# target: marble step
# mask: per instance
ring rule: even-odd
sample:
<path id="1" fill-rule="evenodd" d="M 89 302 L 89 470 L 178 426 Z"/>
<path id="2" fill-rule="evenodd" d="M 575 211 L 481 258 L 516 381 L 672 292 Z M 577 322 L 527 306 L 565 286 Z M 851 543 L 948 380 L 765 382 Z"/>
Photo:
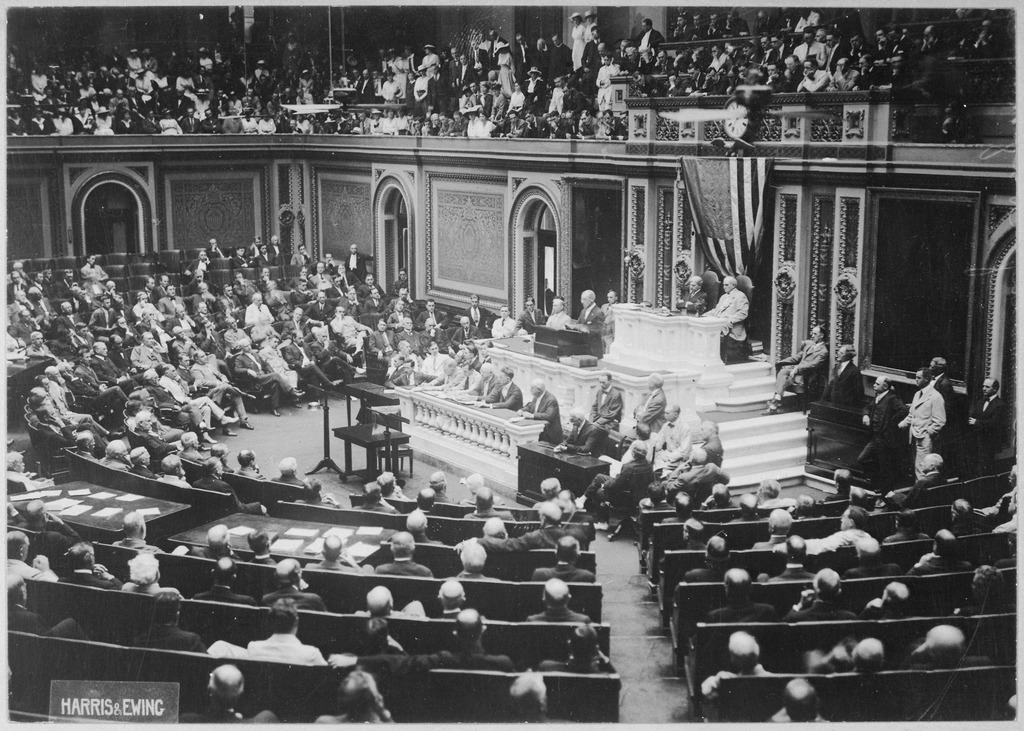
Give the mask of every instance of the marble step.
<path id="1" fill-rule="evenodd" d="M 754 397 L 760 397 L 766 394 L 770 395 L 774 392 L 775 384 L 775 379 L 767 376 L 762 377 L 750 378 L 735 381 L 729 388 L 728 397 L 736 399 L 747 396 Z"/>
<path id="2" fill-rule="evenodd" d="M 739 473 L 733 475 L 730 471 L 730 492 L 735 495 L 756 490 L 761 480 L 768 478 L 777 480 L 785 487 L 795 487 L 807 484 L 807 477 L 801 464 L 778 468 L 768 473 L 762 471 Z"/>
<path id="3" fill-rule="evenodd" d="M 728 442 L 722 441 L 728 455 L 745 456 L 755 454 L 762 454 L 781 449 L 787 449 L 806 446 L 807 434 L 804 428 L 784 428 L 770 430 L 765 433 L 741 438 L 730 438 Z"/>
<path id="4" fill-rule="evenodd" d="M 723 468 L 732 477 L 737 478 L 748 475 L 759 475 L 758 479 L 777 478 L 777 473 L 785 469 L 798 467 L 802 471 L 806 458 L 806 445 L 801 445 L 778 449 L 770 449 L 769 451 L 739 455 L 726 448 L 725 458 Z"/>
<path id="5" fill-rule="evenodd" d="M 772 416 L 755 416 L 721 423 L 719 427 L 719 433 L 725 447 L 728 451 L 730 442 L 752 436 L 758 436 L 763 437 L 769 434 L 791 430 L 798 430 L 802 433 L 806 431 L 807 416 L 800 412 L 787 412 Z"/>
<path id="6" fill-rule="evenodd" d="M 734 377 L 736 381 L 745 380 L 751 378 L 760 378 L 770 376 L 772 372 L 772 365 L 766 362 L 754 361 L 744 362 L 725 366 L 725 371 Z"/>

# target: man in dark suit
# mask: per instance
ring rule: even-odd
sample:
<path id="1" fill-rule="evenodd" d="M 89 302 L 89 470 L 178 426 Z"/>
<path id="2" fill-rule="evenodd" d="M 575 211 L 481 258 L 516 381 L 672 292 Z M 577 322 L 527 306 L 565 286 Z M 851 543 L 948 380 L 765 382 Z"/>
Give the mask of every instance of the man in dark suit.
<path id="1" fill-rule="evenodd" d="M 218 560 L 225 557 L 234 560 L 239 560 L 228 542 L 230 537 L 227 526 L 219 524 L 210 528 L 207 533 L 207 546 L 193 546 L 190 551 L 191 555 L 214 560 Z"/>
<path id="2" fill-rule="evenodd" d="M 467 515 L 464 519 L 486 520 L 493 517 L 499 518 L 506 522 L 516 522 L 512 513 L 505 510 L 499 510 L 494 508 L 494 495 L 492 490 L 486 486 L 482 486 L 477 489 L 475 497 L 475 511 Z"/>
<path id="3" fill-rule="evenodd" d="M 684 575 L 683 580 L 688 583 L 700 583 L 721 581 L 725 578 L 731 556 L 726 539 L 721 536 L 712 536 L 708 541 L 705 551 L 705 566 L 689 570 Z M 691 517 L 688 521 L 700 523 Z"/>
<path id="4" fill-rule="evenodd" d="M 192 598 L 196 600 L 211 601 L 222 603 L 237 604 L 255 607 L 256 603 L 252 596 L 233 593 L 232 587 L 236 574 L 235 561 L 226 556 L 218 559 L 213 571 L 213 582 L 211 588 L 204 592 L 198 593 Z"/>
<path id="5" fill-rule="evenodd" d="M 328 302 L 326 292 L 322 290 L 317 293 L 317 297 L 316 301 L 308 306 L 304 313 L 308 323 L 324 326 L 328 324 L 333 318 L 335 313 L 335 307 Z"/>
<path id="6" fill-rule="evenodd" d="M 528 296 L 525 301 L 524 309 L 517 318 L 516 327 L 516 332 L 524 331 L 527 334 L 533 334 L 537 325 L 543 325 L 545 321 L 544 315 L 537 310 L 535 300 L 532 296 Z"/>
<path id="7" fill-rule="evenodd" d="M 299 563 L 293 559 L 284 559 L 277 564 L 276 571 L 277 582 L 280 588 L 273 592 L 264 595 L 261 600 L 261 606 L 271 606 L 279 599 L 286 598 L 294 600 L 297 609 L 324 612 L 328 611 L 321 597 L 314 593 L 302 591 L 306 587 L 301 577 L 301 569 Z"/>
<path id="8" fill-rule="evenodd" d="M 883 576 L 893 576 L 902 575 L 903 571 L 897 563 L 882 563 L 882 553 L 878 541 L 873 538 L 866 538 L 859 541 L 855 544 L 858 561 L 858 566 L 846 570 L 843 575 L 843 579 L 868 578 Z"/>
<path id="9" fill-rule="evenodd" d="M 853 620 L 857 618 L 853 612 L 839 608 L 838 601 L 841 591 L 841 579 L 837 572 L 831 569 L 822 569 L 816 575 L 813 582 L 813 589 L 804 590 L 801 594 L 800 601 L 786 615 L 782 621 L 789 623 L 809 621 L 834 621 Z"/>
<path id="10" fill-rule="evenodd" d="M 653 21 L 649 18 L 642 19 L 642 26 L 640 34 L 636 37 L 635 42 L 638 49 L 649 48 L 656 51 L 659 45 L 664 42 L 664 36 L 657 30 L 653 29 Z"/>
<path id="11" fill-rule="evenodd" d="M 883 500 L 888 508 L 894 510 L 912 510 L 920 507 L 925 493 L 931 488 L 944 484 L 946 479 L 942 476 L 942 470 L 944 465 L 942 457 L 937 454 L 927 454 L 921 461 L 923 473 L 910 489 L 904 492 L 889 492 L 883 495 Z"/>
<path id="12" fill-rule="evenodd" d="M 567 326 L 567 329 L 579 330 L 585 332 L 590 332 L 603 333 L 604 327 L 605 315 L 601 308 L 596 305 L 596 294 L 591 290 L 586 290 L 581 295 L 581 310 L 579 316 L 574 324 Z"/>
<path id="13" fill-rule="evenodd" d="M 464 314 L 469 318 L 471 327 L 475 332 L 480 333 L 488 331 L 488 322 L 492 317 L 492 313 L 485 308 L 480 307 L 478 294 L 472 294 L 470 297 L 470 305 L 466 310 Z"/>
<path id="14" fill-rule="evenodd" d="M 923 576 L 935 574 L 970 571 L 974 567 L 968 562 L 957 558 L 958 549 L 956 536 L 949 530 L 943 529 L 935 533 L 932 552 L 925 554 L 906 574 L 914 576 Z"/>
<path id="15" fill-rule="evenodd" d="M 660 374 L 652 373 L 648 378 L 648 389 L 641 397 L 637 407 L 633 412 L 638 426 L 642 424 L 647 426 L 651 434 L 657 433 L 665 422 L 665 412 L 667 405 L 667 400 L 663 388 L 663 378 Z"/>
<path id="16" fill-rule="evenodd" d="M 495 371 L 495 385 L 485 397 L 484 407 L 491 408 L 499 408 L 517 411 L 523 407 L 523 395 L 518 386 L 513 382 L 514 372 L 507 365 Z"/>
<path id="17" fill-rule="evenodd" d="M 52 627 L 48 627 L 40 615 L 27 609 L 27 586 L 26 579 L 19 574 L 7 573 L 7 584 L 8 630 L 60 638 L 88 640 L 84 632 L 75 620 L 70 618 L 62 620 Z"/>
<path id="18" fill-rule="evenodd" d="M 546 425 L 540 436 L 540 440 L 555 445 L 562 443 L 563 435 L 558 401 L 546 388 L 545 382 L 538 378 L 531 381 L 531 400 L 523 406 L 519 413 L 523 418 L 544 421 Z"/>
<path id="19" fill-rule="evenodd" d="M 597 579 L 592 572 L 577 568 L 576 564 L 579 558 L 579 543 L 573 536 L 565 536 L 558 540 L 556 551 L 557 565 L 552 568 L 536 568 L 530 580 L 534 582 L 547 581 L 553 578 L 559 579 L 567 583 L 594 583 Z"/>
<path id="20" fill-rule="evenodd" d="M 555 452 L 565 452 L 590 455 L 595 457 L 600 456 L 606 434 L 604 430 L 587 421 L 584 409 L 580 407 L 574 407 L 570 414 L 570 421 L 573 426 L 571 431 L 561 443 L 555 448 Z"/>
<path id="21" fill-rule="evenodd" d="M 858 366 L 853 362 L 856 352 L 852 343 L 840 346 L 837 356 L 837 364 L 832 370 L 829 381 L 822 397 L 822 401 L 843 408 L 854 410 L 861 410 L 864 399 L 862 378 Z"/>
<path id="22" fill-rule="evenodd" d="M 563 525 L 563 512 L 555 502 L 546 501 L 536 505 L 541 524 L 539 529 L 525 534 L 517 538 L 498 538 L 487 536 L 476 540 L 490 553 L 505 553 L 520 552 L 538 549 L 549 549 L 556 548 L 559 540 L 565 536 L 574 536 L 584 550 L 588 550 L 591 534 L 588 526 L 577 524 Z"/>
<path id="23" fill-rule="evenodd" d="M 974 440 L 975 452 L 975 469 L 977 475 L 986 475 L 993 474 L 995 463 L 995 456 L 1002 448 L 1004 444 L 1007 406 L 998 394 L 1000 386 L 998 379 L 989 377 L 983 380 L 982 396 L 972 404 L 968 416 L 968 426 Z"/>
<path id="24" fill-rule="evenodd" d="M 412 534 L 402 531 L 394 534 L 391 540 L 391 549 L 393 561 L 376 567 L 376 574 L 403 576 L 415 576 L 432 578 L 433 574 L 429 568 L 413 561 L 415 550 L 415 540 Z"/>
<path id="25" fill-rule="evenodd" d="M 234 710 L 244 690 L 244 677 L 235 665 L 225 664 L 214 669 L 210 674 L 207 688 L 209 700 L 206 710 L 200 713 L 183 713 L 180 718 L 181 723 L 275 723 L 279 720 L 273 712 L 266 710 L 261 711 L 251 718 L 245 718 Z"/>
<path id="26" fill-rule="evenodd" d="M 630 450 L 630 461 L 624 463 L 616 476 L 596 475 L 582 497 L 584 510 L 596 517 L 595 529 L 603 530 L 608 528 L 609 506 L 626 511 L 631 515 L 635 515 L 641 500 L 646 496 L 648 485 L 655 479 L 651 463 L 647 458 L 647 445 L 642 441 L 633 441 Z M 613 539 L 610 534 L 609 540 Z"/>
<path id="27" fill-rule="evenodd" d="M 198 634 L 180 629 L 178 625 L 181 597 L 176 591 L 161 591 L 154 598 L 151 625 L 133 640 L 132 645 L 137 647 L 192 652 L 206 654 L 207 648 Z"/>
<path id="28" fill-rule="evenodd" d="M 568 606 L 571 596 L 568 585 L 559 578 L 551 578 L 545 583 L 544 592 L 544 602 L 545 608 L 544 612 L 532 615 L 527 618 L 527 622 L 560 622 L 589 623 L 591 619 L 587 616 L 570 610 Z"/>
<path id="29" fill-rule="evenodd" d="M 57 515 L 48 513 L 42 500 L 31 500 L 25 508 L 25 527 L 30 530 L 30 546 L 27 558 L 29 562 L 37 556 L 45 556 L 55 571 L 60 573 L 60 568 L 67 564 L 66 554 L 72 546 L 82 541 L 81 536 Z"/>
<path id="30" fill-rule="evenodd" d="M 457 354 L 462 343 L 470 341 L 480 336 L 479 332 L 472 324 L 468 316 L 464 315 L 460 319 L 459 327 L 451 331 L 449 337 L 449 353 L 453 358 Z"/>
<path id="31" fill-rule="evenodd" d="M 873 384 L 874 400 L 864 407 L 862 419 L 863 425 L 871 429 L 871 438 L 858 457 L 858 464 L 871 476 L 872 486 L 876 491 L 884 494 L 894 485 L 899 476 L 901 456 L 905 450 L 906 442 L 899 429 L 899 424 L 908 412 L 908 408 L 894 392 L 887 377 L 881 375 Z"/>
<path id="32" fill-rule="evenodd" d="M 777 620 L 777 614 L 771 605 L 752 602 L 750 598 L 751 580 L 747 571 L 740 568 L 732 568 L 725 573 L 724 583 L 726 606 L 710 611 L 704 621 L 708 623 L 728 623 L 773 622 Z"/>
<path id="33" fill-rule="evenodd" d="M 620 424 L 623 406 L 622 397 L 622 391 L 612 385 L 612 378 L 610 373 L 604 372 L 599 379 L 599 387 L 595 395 L 594 402 L 591 409 L 590 420 L 593 424 L 611 431 L 618 431 Z"/>
<path id="34" fill-rule="evenodd" d="M 806 545 L 804 539 L 799 536 L 790 536 L 786 542 L 786 566 L 783 572 L 768 579 L 768 583 L 775 583 L 789 581 L 795 581 L 812 582 L 815 575 L 804 568 L 806 555 Z"/>
<path id="35" fill-rule="evenodd" d="M 228 494 L 234 498 L 235 512 L 257 515 L 266 514 L 266 508 L 258 502 L 242 503 L 238 498 L 233 488 L 227 483 L 220 479 L 223 472 L 223 463 L 215 457 L 210 457 L 203 464 L 203 476 L 192 483 L 194 488 Z"/>
<path id="36" fill-rule="evenodd" d="M 345 278 L 350 286 L 357 286 L 364 281 L 367 273 L 366 256 L 360 253 L 356 244 L 351 244 L 349 248 L 349 254 L 344 260 L 344 272 Z"/>
<path id="37" fill-rule="evenodd" d="M 121 589 L 122 583 L 106 570 L 104 566 L 95 563 L 95 551 L 90 542 L 82 541 L 72 546 L 68 552 L 68 563 L 72 574 L 59 580 L 63 583 L 69 583 L 106 589 Z"/>

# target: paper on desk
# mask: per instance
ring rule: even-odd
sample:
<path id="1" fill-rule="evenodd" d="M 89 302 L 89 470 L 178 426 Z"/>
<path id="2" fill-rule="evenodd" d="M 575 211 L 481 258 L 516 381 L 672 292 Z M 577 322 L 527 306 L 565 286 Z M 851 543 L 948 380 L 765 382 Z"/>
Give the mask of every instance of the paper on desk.
<path id="1" fill-rule="evenodd" d="M 360 542 L 354 544 L 346 549 L 347 554 L 352 557 L 358 559 L 365 558 L 378 550 L 378 546 Z"/>
<path id="2" fill-rule="evenodd" d="M 324 533 L 324 537 L 334 535 L 343 541 L 349 537 L 354 533 L 353 529 L 349 528 L 334 527 L 329 529 Z"/>
<path id="3" fill-rule="evenodd" d="M 45 490 L 25 493 L 20 499 L 39 499 L 58 496 L 62 494 L 62 490 L 58 489 L 53 489 L 51 490 Z"/>
<path id="4" fill-rule="evenodd" d="M 141 508 L 134 511 L 142 516 L 153 515 L 160 515 L 160 509 L 156 507 L 149 507 L 145 508 Z"/>
<path id="5" fill-rule="evenodd" d="M 91 497 L 94 499 L 103 500 L 108 499 L 114 497 L 114 493 L 104 492 L 100 492 L 92 495 Z"/>
<path id="6" fill-rule="evenodd" d="M 91 491 L 88 487 L 80 489 L 68 491 L 68 496 L 75 496 L 90 495 Z"/>
<path id="7" fill-rule="evenodd" d="M 302 537 L 306 538 L 315 536 L 319 533 L 318 529 L 291 528 L 286 531 L 284 535 L 289 536 Z"/>
<path id="8" fill-rule="evenodd" d="M 365 536 L 375 536 L 380 535 L 383 531 L 383 526 L 362 526 L 356 531 L 356 535 Z"/>
<path id="9" fill-rule="evenodd" d="M 25 501 L 34 499 L 38 496 L 33 493 L 19 493 L 21 494 L 12 495 L 8 496 L 8 500 L 12 502 Z"/>
<path id="10" fill-rule="evenodd" d="M 324 538 L 318 538 L 312 542 L 304 549 L 303 553 L 314 555 L 318 555 L 322 552 L 324 544 Z"/>
<path id="11" fill-rule="evenodd" d="M 82 501 L 66 498 L 48 502 L 43 504 L 47 511 L 62 511 L 66 508 L 79 504 Z"/>
<path id="12" fill-rule="evenodd" d="M 141 495 L 129 494 L 125 494 L 116 498 L 117 501 L 131 502 L 139 500 L 145 497 Z"/>
<path id="13" fill-rule="evenodd" d="M 97 511 L 93 515 L 93 517 L 104 518 L 111 517 L 118 514 L 122 512 L 122 508 L 114 507 L 108 507 Z"/>
<path id="14" fill-rule="evenodd" d="M 297 551 L 302 547 L 303 541 L 299 539 L 285 539 L 281 538 L 274 542 L 270 547 L 271 552 L 282 553 L 293 553 Z"/>
<path id="15" fill-rule="evenodd" d="M 254 528 L 246 526 L 238 526 L 229 530 L 229 535 L 238 536 L 243 536 L 248 534 L 254 532 Z"/>
<path id="16" fill-rule="evenodd" d="M 72 517 L 80 515 L 87 512 L 92 509 L 93 506 L 86 504 L 78 504 L 66 508 L 61 511 L 62 516 L 70 516 Z"/>

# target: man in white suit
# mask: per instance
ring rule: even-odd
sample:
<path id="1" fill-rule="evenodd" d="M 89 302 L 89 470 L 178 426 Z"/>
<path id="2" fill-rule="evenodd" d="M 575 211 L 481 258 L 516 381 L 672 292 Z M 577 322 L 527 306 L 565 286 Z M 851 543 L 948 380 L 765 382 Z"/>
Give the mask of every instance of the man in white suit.
<path id="1" fill-rule="evenodd" d="M 737 281 L 735 277 L 727 276 L 722 281 L 724 293 L 719 300 L 715 309 L 705 315 L 723 318 L 729 322 L 722 336 L 722 358 L 725 363 L 737 362 L 744 359 L 749 351 L 745 322 L 748 316 L 749 303 L 745 294 L 737 288 Z"/>
<path id="2" fill-rule="evenodd" d="M 925 472 L 923 461 L 928 454 L 938 453 L 940 448 L 938 436 L 946 421 L 946 416 L 944 400 L 931 381 L 929 369 L 922 369 L 916 372 L 916 382 L 919 389 L 914 395 L 908 415 L 899 423 L 899 427 L 909 429 L 909 439 L 915 448 L 915 473 L 918 480 L 923 479 Z"/>
<path id="3" fill-rule="evenodd" d="M 776 362 L 777 374 L 776 384 L 773 397 L 767 404 L 768 408 L 764 415 L 773 415 L 777 413 L 785 391 L 792 383 L 804 381 L 805 376 L 820 367 L 828 359 L 828 348 L 824 342 L 824 334 L 822 326 L 816 326 L 811 330 L 810 339 L 802 342 L 800 350 L 794 355 Z"/>

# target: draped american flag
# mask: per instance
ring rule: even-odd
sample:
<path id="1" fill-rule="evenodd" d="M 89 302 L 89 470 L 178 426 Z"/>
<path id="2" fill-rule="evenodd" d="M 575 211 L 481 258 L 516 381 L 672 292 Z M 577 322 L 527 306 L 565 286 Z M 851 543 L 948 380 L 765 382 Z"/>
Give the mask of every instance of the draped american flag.
<path id="1" fill-rule="evenodd" d="M 707 261 L 720 276 L 737 276 L 747 273 L 754 266 L 762 236 L 764 191 L 772 160 L 768 158 L 744 157 L 712 158 L 697 158 L 683 157 L 681 161 L 683 179 L 697 240 Z"/>

